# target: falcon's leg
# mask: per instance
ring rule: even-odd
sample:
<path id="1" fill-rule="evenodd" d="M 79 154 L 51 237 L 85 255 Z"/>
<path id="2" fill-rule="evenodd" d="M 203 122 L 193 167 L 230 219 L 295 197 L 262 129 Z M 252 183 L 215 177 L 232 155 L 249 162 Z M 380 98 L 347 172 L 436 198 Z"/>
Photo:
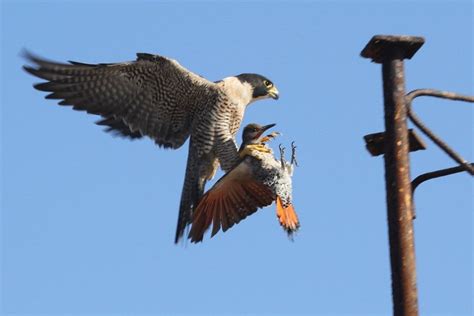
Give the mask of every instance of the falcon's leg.
<path id="1" fill-rule="evenodd" d="M 298 163 L 296 159 L 296 148 L 297 148 L 293 141 L 291 144 L 292 150 L 291 161 L 291 165 L 293 165 L 293 164 L 297 167 L 298 167 Z"/>
<path id="2" fill-rule="evenodd" d="M 226 172 L 228 172 L 235 166 L 239 159 L 238 149 L 234 139 L 230 138 L 231 139 L 218 140 L 216 147 L 216 154 L 222 169 Z"/>

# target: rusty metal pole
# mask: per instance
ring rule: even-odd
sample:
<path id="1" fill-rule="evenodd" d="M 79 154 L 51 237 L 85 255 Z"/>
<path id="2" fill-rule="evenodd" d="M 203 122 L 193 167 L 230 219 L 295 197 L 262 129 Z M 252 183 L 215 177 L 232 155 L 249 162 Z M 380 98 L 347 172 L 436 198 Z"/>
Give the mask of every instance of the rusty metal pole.
<path id="1" fill-rule="evenodd" d="M 374 62 L 382 64 L 383 87 L 384 93 L 385 131 L 384 151 L 387 211 L 389 234 L 392 286 L 393 310 L 395 316 L 418 316 L 418 311 L 414 241 L 412 194 L 410 176 L 408 131 L 407 124 L 407 109 L 405 101 L 404 59 L 411 58 L 424 42 L 423 38 L 407 36 L 374 36 L 361 53 L 362 57 L 371 58 Z"/>

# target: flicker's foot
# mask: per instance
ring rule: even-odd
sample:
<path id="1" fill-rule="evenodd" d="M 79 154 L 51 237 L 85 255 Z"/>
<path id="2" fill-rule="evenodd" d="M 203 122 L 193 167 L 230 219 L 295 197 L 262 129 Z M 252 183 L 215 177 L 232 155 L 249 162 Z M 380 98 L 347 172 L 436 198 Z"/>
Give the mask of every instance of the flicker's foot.
<path id="1" fill-rule="evenodd" d="M 297 148 L 294 142 L 294 140 L 291 144 L 292 149 L 291 162 L 292 166 L 293 164 L 298 167 L 298 163 L 296 159 L 296 148 Z"/>
<path id="2" fill-rule="evenodd" d="M 271 149 L 261 144 L 252 144 L 245 146 L 245 147 L 240 153 L 240 158 L 243 158 L 248 155 L 252 155 L 252 154 L 254 151 L 266 153 L 271 153 Z"/>
<path id="3" fill-rule="evenodd" d="M 282 144 L 279 144 L 280 157 L 281 167 L 281 168 L 285 169 L 285 157 L 284 159 L 285 151 L 285 147 L 282 146 Z"/>

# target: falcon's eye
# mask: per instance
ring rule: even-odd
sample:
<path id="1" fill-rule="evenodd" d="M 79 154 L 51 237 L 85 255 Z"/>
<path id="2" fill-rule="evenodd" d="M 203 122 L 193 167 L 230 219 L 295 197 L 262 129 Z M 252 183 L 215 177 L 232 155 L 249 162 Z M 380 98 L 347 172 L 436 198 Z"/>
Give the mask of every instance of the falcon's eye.
<path id="1" fill-rule="evenodd" d="M 267 88 L 271 88 L 273 86 L 272 82 L 268 81 L 269 80 L 264 80 L 264 84 Z"/>

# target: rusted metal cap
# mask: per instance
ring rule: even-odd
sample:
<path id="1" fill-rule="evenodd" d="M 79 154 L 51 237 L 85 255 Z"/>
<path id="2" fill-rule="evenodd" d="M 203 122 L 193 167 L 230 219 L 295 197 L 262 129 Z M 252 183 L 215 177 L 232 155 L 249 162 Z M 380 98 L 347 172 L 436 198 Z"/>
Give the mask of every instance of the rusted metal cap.
<path id="1" fill-rule="evenodd" d="M 365 58 L 369 58 L 376 63 L 381 63 L 385 60 L 392 59 L 410 59 L 425 42 L 424 37 L 399 35 L 400 36 L 390 35 L 374 35 L 361 52 L 361 56 Z"/>

